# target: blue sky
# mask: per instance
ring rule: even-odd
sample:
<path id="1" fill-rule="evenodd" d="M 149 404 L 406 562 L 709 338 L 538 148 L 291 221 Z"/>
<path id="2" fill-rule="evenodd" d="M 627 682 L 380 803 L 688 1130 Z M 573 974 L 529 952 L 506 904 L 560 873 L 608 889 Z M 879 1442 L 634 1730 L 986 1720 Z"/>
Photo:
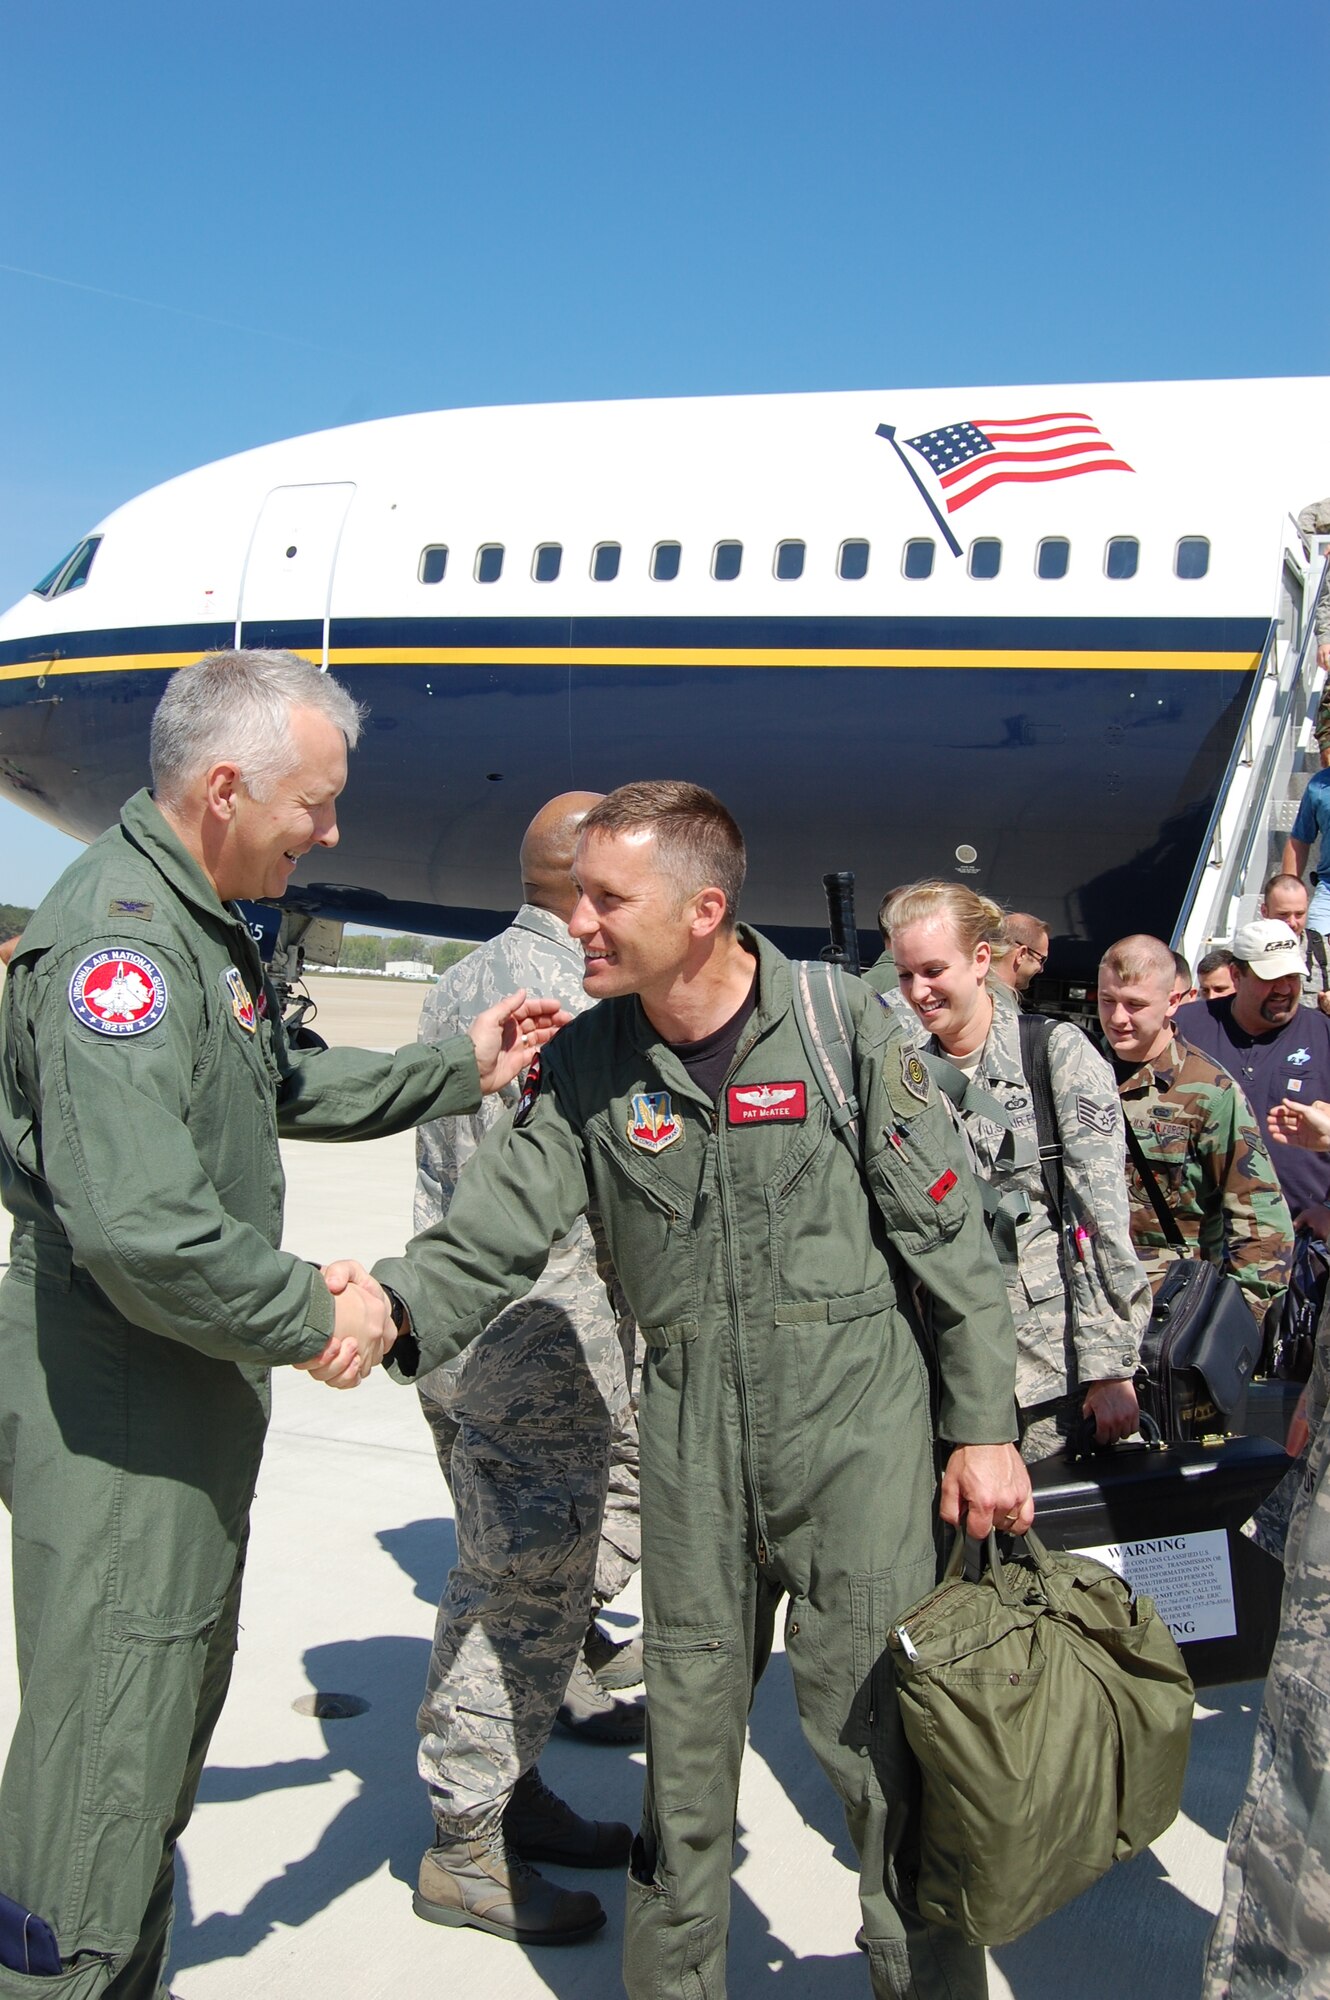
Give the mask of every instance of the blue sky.
<path id="1" fill-rule="evenodd" d="M 213 10 L 132 0 L 115 9 L 48 1 L 0 14 L 0 100 L 6 156 L 0 263 L 0 603 L 13 602 L 108 508 L 183 468 L 284 435 L 375 416 L 461 403 L 881 386 L 1324 372 L 1329 338 L 1323 135 L 1330 51 L 1325 9 L 1278 0 L 1221 0 L 1210 6 L 1115 4 L 790 5 L 788 0 L 675 0 L 671 3 L 416 0 L 335 8 L 305 0 L 237 0 Z M 0 803 L 0 901 L 36 901 L 75 849 L 13 807 Z"/>

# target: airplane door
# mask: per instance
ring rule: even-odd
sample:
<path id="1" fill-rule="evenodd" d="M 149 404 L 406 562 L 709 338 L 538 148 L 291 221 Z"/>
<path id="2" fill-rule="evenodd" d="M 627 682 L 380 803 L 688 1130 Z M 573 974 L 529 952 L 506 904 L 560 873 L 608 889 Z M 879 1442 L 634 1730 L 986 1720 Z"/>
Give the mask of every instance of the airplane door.
<path id="1" fill-rule="evenodd" d="M 332 576 L 343 525 L 356 486 L 352 482 L 283 486 L 269 492 L 255 524 L 242 579 L 236 644 L 248 647 L 278 647 L 320 653 L 322 667 L 327 670 Z"/>

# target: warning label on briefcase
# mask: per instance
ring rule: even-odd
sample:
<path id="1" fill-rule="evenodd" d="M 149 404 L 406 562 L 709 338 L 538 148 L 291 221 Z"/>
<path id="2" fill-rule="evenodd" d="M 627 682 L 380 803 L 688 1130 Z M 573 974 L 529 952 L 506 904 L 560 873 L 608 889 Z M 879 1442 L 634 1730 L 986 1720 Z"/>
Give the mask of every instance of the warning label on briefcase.
<path id="1" fill-rule="evenodd" d="M 1235 1636 L 1237 1630 L 1227 1531 L 1221 1529 L 1176 1536 L 1159 1536 L 1081 1549 L 1075 1552 L 1096 1559 L 1122 1577 L 1136 1593 L 1150 1596 L 1178 1644 Z"/>

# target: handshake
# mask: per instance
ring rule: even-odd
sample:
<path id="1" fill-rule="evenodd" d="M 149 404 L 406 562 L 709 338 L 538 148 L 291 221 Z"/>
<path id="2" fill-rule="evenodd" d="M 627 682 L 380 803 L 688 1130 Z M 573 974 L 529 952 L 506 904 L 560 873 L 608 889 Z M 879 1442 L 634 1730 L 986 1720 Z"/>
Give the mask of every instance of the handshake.
<path id="1" fill-rule="evenodd" d="M 296 1366 L 330 1388 L 355 1388 L 391 1350 L 397 1335 L 387 1294 L 362 1264 L 348 1258 L 323 1267 L 322 1276 L 334 1300 L 334 1332 L 321 1354 Z M 480 1013 L 467 1031 L 473 1045 L 480 1091 L 496 1092 L 515 1080 L 537 1053 L 571 1017 L 555 999 L 531 996 L 522 988 Z"/>
<path id="2" fill-rule="evenodd" d="M 395 1343 L 396 1331 L 388 1295 L 363 1265 L 348 1258 L 323 1267 L 322 1276 L 334 1301 L 334 1332 L 321 1354 L 294 1365 L 317 1381 L 338 1389 L 354 1388 L 380 1363 Z"/>

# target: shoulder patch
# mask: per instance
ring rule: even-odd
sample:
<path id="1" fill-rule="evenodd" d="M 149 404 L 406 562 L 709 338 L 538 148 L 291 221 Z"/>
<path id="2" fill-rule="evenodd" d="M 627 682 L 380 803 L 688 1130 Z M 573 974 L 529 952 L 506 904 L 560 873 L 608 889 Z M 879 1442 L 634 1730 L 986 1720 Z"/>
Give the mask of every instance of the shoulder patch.
<path id="1" fill-rule="evenodd" d="M 528 1123 L 541 1088 L 542 1075 L 540 1054 L 537 1052 L 524 1075 L 519 1100 L 514 1112 L 513 1123 L 516 1128 Z"/>
<path id="2" fill-rule="evenodd" d="M 1077 1122 L 1082 1126 L 1099 1132 L 1107 1136 L 1112 1134 L 1115 1128 L 1114 1106 L 1107 1104 L 1102 1104 L 1082 1095 L 1076 1099 Z"/>
<path id="3" fill-rule="evenodd" d="M 901 1079 L 906 1090 L 922 1104 L 927 1103 L 929 1094 L 929 1079 L 927 1070 L 918 1052 L 910 1048 L 901 1051 Z"/>
<path id="4" fill-rule="evenodd" d="M 116 898 L 112 898 L 108 907 L 109 918 L 127 917 L 146 922 L 150 921 L 154 913 L 154 904 L 150 901 Z"/>
<path id="5" fill-rule="evenodd" d="M 111 949 L 92 954 L 81 962 L 71 978 L 68 994 L 71 1011 L 82 1024 L 100 1034 L 113 1037 L 135 1036 L 156 1027 L 167 1011 L 168 991 L 163 973 L 151 958 L 137 952 Z"/>
<path id="6" fill-rule="evenodd" d="M 222 979 L 230 1000 L 233 1015 L 242 1029 L 251 1034 L 255 1034 L 257 1027 L 257 1016 L 255 1002 L 239 970 L 231 964 L 223 969 Z"/>

